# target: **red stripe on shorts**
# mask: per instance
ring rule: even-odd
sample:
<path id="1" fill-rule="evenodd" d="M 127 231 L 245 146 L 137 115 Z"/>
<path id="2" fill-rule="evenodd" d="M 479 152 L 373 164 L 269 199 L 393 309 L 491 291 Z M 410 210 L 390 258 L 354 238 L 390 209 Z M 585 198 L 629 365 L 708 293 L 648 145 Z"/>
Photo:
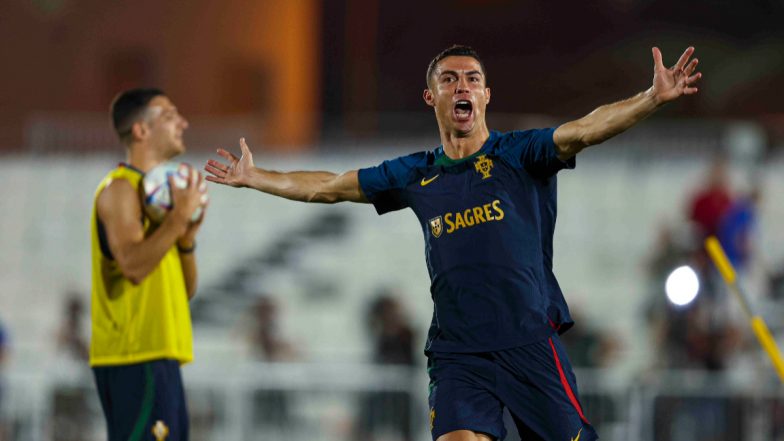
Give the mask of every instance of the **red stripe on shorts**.
<path id="1" fill-rule="evenodd" d="M 548 340 L 553 352 L 553 354 L 562 385 L 570 401 L 577 411 L 582 421 L 586 423 L 586 424 L 590 424 L 584 415 L 580 405 L 573 392 L 566 378 L 559 358 L 556 349 L 551 337 Z"/>

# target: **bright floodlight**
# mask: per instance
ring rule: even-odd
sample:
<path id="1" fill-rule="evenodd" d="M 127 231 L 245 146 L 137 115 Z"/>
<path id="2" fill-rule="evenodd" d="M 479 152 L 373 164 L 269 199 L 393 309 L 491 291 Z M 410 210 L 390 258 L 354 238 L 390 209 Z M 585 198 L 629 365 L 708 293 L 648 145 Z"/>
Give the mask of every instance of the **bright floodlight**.
<path id="1" fill-rule="evenodd" d="M 695 299 L 699 290 L 699 281 L 696 273 L 690 266 L 682 266 L 675 269 L 667 278 L 665 288 L 668 300 L 674 304 L 680 306 L 685 306 Z"/>

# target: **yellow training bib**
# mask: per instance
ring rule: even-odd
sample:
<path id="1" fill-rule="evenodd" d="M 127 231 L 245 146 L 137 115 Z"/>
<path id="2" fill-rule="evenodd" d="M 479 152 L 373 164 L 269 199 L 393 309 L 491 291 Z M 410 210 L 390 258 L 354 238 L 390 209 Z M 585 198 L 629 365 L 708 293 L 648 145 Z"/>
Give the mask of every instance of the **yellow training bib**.
<path id="1" fill-rule="evenodd" d="M 103 226 L 97 214 L 97 199 L 106 186 L 115 179 L 126 179 L 135 188 L 139 188 L 143 175 L 139 170 L 121 164 L 104 178 L 96 190 L 93 208 L 91 232 L 92 274 L 92 334 L 90 348 L 90 366 L 98 366 L 132 364 L 157 359 L 175 359 L 185 363 L 193 360 L 191 319 L 186 288 L 180 258 L 176 246 L 172 246 L 152 272 L 137 286 L 124 277 L 110 251 Z M 144 219 L 144 230 L 149 233 L 150 223 Z"/>

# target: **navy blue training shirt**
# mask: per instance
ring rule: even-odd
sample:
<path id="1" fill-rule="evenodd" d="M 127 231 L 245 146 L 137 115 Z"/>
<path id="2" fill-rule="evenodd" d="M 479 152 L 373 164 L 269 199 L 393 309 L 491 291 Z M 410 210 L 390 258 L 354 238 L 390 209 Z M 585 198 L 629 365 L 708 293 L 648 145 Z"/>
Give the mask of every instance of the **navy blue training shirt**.
<path id="1" fill-rule="evenodd" d="M 414 211 L 422 227 L 425 241 L 425 255 L 430 277 L 434 312 L 425 350 L 436 352 L 486 352 L 521 346 L 550 336 L 556 330 L 563 332 L 573 324 L 564 298 L 552 270 L 554 229 L 556 218 L 556 173 L 563 168 L 575 168 L 574 158 L 564 162 L 558 159 L 553 137 L 554 128 L 501 133 L 493 131 L 478 153 L 464 161 L 453 161 L 446 157 L 442 147 L 386 161 L 378 166 L 359 170 L 359 182 L 364 193 L 380 214 L 409 207 Z"/>

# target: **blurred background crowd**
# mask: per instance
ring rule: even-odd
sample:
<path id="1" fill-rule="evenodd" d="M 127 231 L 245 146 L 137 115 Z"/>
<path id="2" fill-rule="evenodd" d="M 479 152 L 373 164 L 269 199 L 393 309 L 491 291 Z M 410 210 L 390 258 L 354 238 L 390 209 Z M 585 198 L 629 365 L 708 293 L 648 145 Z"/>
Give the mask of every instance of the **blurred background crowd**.
<path id="1" fill-rule="evenodd" d="M 623 135 L 579 155 L 576 170 L 561 173 L 554 267 L 577 324 L 564 337 L 587 412 L 603 439 L 677 441 L 784 440 L 784 390 L 705 252 L 704 238 L 717 235 L 739 273 L 741 284 L 780 342 L 784 331 L 784 207 L 776 197 L 784 187 L 784 2 L 770 0 L 738 1 L 606 0 L 558 5 L 526 0 L 439 0 L 428 2 L 361 0 L 114 1 L 6 0 L 0 2 L 0 154 L 0 323 L 0 441 L 105 439 L 103 421 L 86 359 L 89 345 L 89 223 L 93 192 L 100 178 L 125 156 L 110 127 L 107 111 L 113 95 L 130 86 L 157 86 L 166 91 L 190 123 L 185 160 L 199 166 L 219 147 L 235 149 L 239 136 L 247 137 L 258 164 L 274 168 L 343 171 L 438 145 L 435 119 L 421 99 L 427 62 L 452 43 L 470 44 L 482 55 L 493 97 L 487 113 L 491 129 L 510 130 L 556 125 L 648 88 L 652 76 L 650 47 L 661 46 L 667 65 L 692 44 L 704 75 L 698 95 L 682 99 Z M 409 212 L 377 217 L 370 207 L 345 205 L 313 207 L 251 193 L 210 187 L 212 202 L 198 247 L 202 288 L 192 303 L 196 361 L 184 368 L 194 440 L 300 439 L 428 440 L 424 339 L 432 309 L 419 229 Z M 696 297 L 683 301 L 664 290 L 669 276 L 682 265 L 691 268 L 700 282 Z"/>

